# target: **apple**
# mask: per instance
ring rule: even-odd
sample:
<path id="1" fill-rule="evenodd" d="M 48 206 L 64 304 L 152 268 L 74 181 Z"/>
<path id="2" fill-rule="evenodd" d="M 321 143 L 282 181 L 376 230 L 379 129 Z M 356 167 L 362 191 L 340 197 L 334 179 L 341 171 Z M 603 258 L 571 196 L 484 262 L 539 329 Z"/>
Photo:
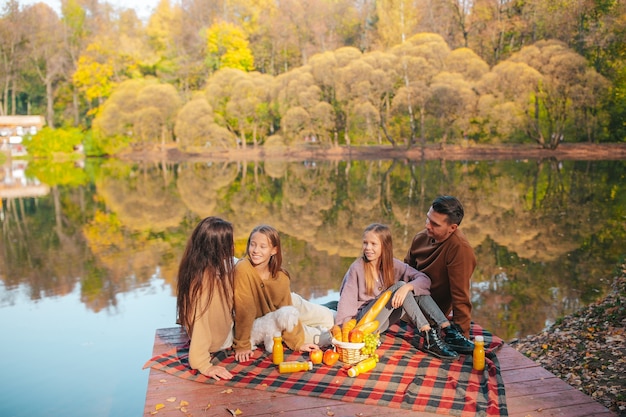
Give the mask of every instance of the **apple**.
<path id="1" fill-rule="evenodd" d="M 310 359 L 313 364 L 321 364 L 323 359 L 323 351 L 321 350 L 315 350 L 311 352 L 310 353 Z"/>
<path id="2" fill-rule="evenodd" d="M 338 353 L 332 349 L 328 349 L 324 352 L 323 359 L 324 364 L 329 366 L 333 366 L 338 361 L 339 357 L 339 353 Z"/>

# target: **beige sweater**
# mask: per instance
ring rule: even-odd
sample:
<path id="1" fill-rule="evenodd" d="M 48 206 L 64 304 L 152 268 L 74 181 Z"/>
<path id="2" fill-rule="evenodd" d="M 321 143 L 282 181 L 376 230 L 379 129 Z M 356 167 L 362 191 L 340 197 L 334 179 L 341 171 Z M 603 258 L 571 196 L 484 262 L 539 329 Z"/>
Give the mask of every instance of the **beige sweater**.
<path id="1" fill-rule="evenodd" d="M 190 366 L 205 375 L 211 366 L 211 352 L 216 352 L 228 348 L 232 345 L 233 333 L 232 335 L 233 323 L 232 313 L 219 292 L 215 292 L 212 298 L 208 309 L 200 316 L 201 306 L 205 306 L 208 296 L 206 293 L 202 294 L 200 303 L 196 304 L 196 319 L 193 325 L 193 329 L 189 352 L 189 360 Z"/>
<path id="2" fill-rule="evenodd" d="M 251 331 L 254 320 L 281 307 L 291 305 L 292 303 L 289 277 L 282 271 L 278 273 L 276 277 L 263 281 L 247 257 L 237 263 L 235 269 L 235 326 L 233 347 L 237 352 L 251 350 L 250 339 Z M 299 322 L 291 332 L 282 332 L 283 340 L 291 350 L 297 350 L 304 342 L 304 332 L 302 324 Z"/>

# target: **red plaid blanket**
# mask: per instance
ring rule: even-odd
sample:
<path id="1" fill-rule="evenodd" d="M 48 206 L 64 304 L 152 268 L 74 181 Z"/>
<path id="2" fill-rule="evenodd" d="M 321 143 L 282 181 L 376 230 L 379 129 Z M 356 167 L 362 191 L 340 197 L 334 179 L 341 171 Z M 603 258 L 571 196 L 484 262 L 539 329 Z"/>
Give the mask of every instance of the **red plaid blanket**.
<path id="1" fill-rule="evenodd" d="M 472 324 L 472 335 L 484 335 L 487 355 L 485 371 L 473 371 L 471 355 L 461 355 L 460 361 L 444 362 L 417 350 L 410 343 L 414 336 L 413 328 L 403 323 L 394 325 L 381 336 L 381 345 L 377 352 L 381 358 L 375 369 L 352 379 L 347 374 L 348 367 L 340 362 L 334 366 L 315 365 L 313 371 L 288 374 L 280 374 L 266 352 L 252 361 L 241 364 L 236 362 L 231 352 L 221 352 L 215 355 L 214 363 L 226 367 L 235 377 L 228 381 L 215 381 L 191 369 L 188 364 L 188 344 L 176 347 L 147 361 L 143 368 L 151 367 L 185 379 L 206 383 L 258 389 L 298 395 L 308 395 L 338 400 L 458 416 L 508 416 L 504 386 L 501 376 L 499 363 L 495 353 L 504 341 L 477 326 Z M 300 353 L 286 353 L 285 360 L 305 360 Z"/>

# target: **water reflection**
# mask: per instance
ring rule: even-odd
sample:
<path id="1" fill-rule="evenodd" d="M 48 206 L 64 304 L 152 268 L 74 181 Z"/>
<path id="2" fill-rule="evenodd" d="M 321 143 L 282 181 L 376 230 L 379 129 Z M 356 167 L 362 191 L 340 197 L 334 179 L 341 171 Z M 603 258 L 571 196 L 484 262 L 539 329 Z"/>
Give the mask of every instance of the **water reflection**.
<path id="1" fill-rule="evenodd" d="M 260 222 L 272 224 L 282 232 L 286 266 L 291 273 L 294 290 L 309 298 L 335 297 L 343 275 L 360 250 L 361 232 L 369 222 L 388 223 L 393 232 L 396 257 L 403 258 L 414 233 L 422 228 L 429 204 L 437 194 L 454 194 L 465 204 L 467 216 L 461 225 L 477 253 L 478 265 L 473 277 L 474 320 L 507 340 L 542 330 L 546 325 L 605 294 L 618 258 L 625 254 L 626 161 L 544 161 L 416 162 L 377 160 L 340 162 L 317 161 L 213 162 L 167 164 L 158 162 L 130 163 L 114 160 L 98 161 L 88 160 L 85 166 L 43 162 L 29 165 L 20 175 L 25 185 L 43 185 L 46 193 L 30 194 L 27 188 L 17 192 L 12 169 L 5 169 L 1 211 L 2 231 L 0 306 L 4 311 L 52 297 L 75 295 L 89 311 L 118 315 L 119 296 L 154 283 L 155 275 L 173 292 L 178 264 L 186 239 L 199 219 L 208 215 L 223 216 L 235 224 L 237 254 L 241 256 L 249 231 Z M 6 302 L 17 289 L 29 294 L 15 302 Z M 116 326 L 131 331 L 122 319 Z M 173 325 L 173 310 L 170 318 L 163 326 Z M 141 342 L 151 347 L 152 338 Z"/>

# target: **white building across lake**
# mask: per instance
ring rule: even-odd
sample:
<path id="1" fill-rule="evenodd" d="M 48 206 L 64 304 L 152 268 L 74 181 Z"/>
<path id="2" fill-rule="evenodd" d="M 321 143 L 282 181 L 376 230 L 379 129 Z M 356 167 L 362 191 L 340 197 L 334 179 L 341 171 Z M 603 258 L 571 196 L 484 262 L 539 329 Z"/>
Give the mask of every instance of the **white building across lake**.
<path id="1" fill-rule="evenodd" d="M 23 137 L 27 135 L 35 135 L 45 124 L 45 120 L 43 116 L 23 115 L 16 115 L 12 116 L 0 116 L 0 150 L 8 152 L 13 156 L 17 156 L 25 154 L 25 150 L 22 144 Z"/>

